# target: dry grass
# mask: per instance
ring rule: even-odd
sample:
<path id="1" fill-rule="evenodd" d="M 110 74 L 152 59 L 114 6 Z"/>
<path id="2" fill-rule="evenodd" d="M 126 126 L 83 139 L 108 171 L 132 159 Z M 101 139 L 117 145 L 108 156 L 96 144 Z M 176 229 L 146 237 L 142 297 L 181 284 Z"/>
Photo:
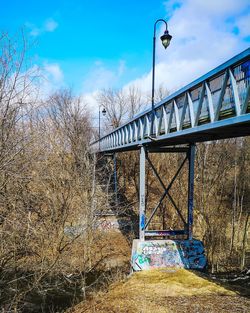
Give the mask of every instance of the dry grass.
<path id="1" fill-rule="evenodd" d="M 234 294 L 234 293 L 226 289 L 199 276 L 192 272 L 182 269 L 167 269 L 163 270 L 158 270 L 144 271 L 136 273 L 125 284 L 126 288 L 130 289 L 135 288 L 143 288 L 148 293 L 152 292 L 153 293 L 157 292 L 158 296 L 177 296 L 181 295 L 183 296 L 202 295 L 217 294 L 230 295 Z"/>
<path id="2" fill-rule="evenodd" d="M 170 310 L 166 304 L 169 299 L 184 298 L 203 297 L 207 297 L 211 300 L 212 297 L 224 296 L 222 298 L 227 296 L 236 297 L 235 293 L 222 287 L 199 276 L 192 272 L 181 269 L 177 270 L 171 269 L 166 269 L 164 270 L 153 270 L 134 273 L 130 278 L 123 282 L 121 282 L 111 285 L 108 292 L 97 294 L 94 298 L 71 309 L 69 312 L 80 313 L 108 312 L 125 313 L 149 313 L 153 312 L 162 313 L 177 312 L 172 310 Z"/>

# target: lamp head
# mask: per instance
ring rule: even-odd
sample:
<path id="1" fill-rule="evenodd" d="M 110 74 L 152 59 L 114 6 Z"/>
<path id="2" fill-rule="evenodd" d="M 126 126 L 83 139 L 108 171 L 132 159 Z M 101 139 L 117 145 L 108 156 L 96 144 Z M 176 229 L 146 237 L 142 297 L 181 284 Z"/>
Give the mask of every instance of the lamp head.
<path id="1" fill-rule="evenodd" d="M 172 36 L 168 33 L 168 29 L 167 31 L 166 29 L 164 33 L 160 38 L 165 49 L 168 47 L 172 38 Z"/>

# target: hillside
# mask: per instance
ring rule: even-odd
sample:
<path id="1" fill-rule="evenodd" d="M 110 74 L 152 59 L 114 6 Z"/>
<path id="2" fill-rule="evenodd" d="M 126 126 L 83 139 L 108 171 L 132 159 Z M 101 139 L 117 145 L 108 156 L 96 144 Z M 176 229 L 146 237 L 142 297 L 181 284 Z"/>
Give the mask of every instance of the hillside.
<path id="1" fill-rule="evenodd" d="M 135 273 L 126 280 L 112 285 L 107 292 L 100 292 L 95 296 L 87 301 L 79 304 L 66 313 L 102 313 L 106 312 L 127 313 L 149 313 L 153 312 L 164 313 L 174 313 L 185 312 L 190 313 L 201 312 L 205 313 L 218 312 L 226 313 L 231 312 L 250 312 L 250 300 L 245 297 L 240 296 L 238 293 L 206 279 L 200 274 L 185 270 L 163 269 L 165 270 L 153 270 Z"/>

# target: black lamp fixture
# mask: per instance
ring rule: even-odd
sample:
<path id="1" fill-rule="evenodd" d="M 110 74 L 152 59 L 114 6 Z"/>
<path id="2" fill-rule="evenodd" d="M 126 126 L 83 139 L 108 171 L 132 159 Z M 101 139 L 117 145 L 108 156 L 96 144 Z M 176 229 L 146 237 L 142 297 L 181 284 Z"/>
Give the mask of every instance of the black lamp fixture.
<path id="1" fill-rule="evenodd" d="M 162 42 L 162 44 L 166 50 L 167 46 L 168 47 L 172 38 L 173 37 L 169 34 L 168 30 L 165 30 L 164 34 L 160 37 L 160 38 Z"/>
<path id="2" fill-rule="evenodd" d="M 105 116 L 107 112 L 105 108 L 102 109 L 102 112 L 101 110 L 101 106 L 99 106 L 99 122 L 98 133 L 99 145 L 99 149 L 100 151 L 100 146 L 101 130 L 101 112 L 104 117 Z"/>
<path id="3" fill-rule="evenodd" d="M 102 113 L 103 116 L 105 116 L 107 112 L 105 108 L 103 108 Z"/>

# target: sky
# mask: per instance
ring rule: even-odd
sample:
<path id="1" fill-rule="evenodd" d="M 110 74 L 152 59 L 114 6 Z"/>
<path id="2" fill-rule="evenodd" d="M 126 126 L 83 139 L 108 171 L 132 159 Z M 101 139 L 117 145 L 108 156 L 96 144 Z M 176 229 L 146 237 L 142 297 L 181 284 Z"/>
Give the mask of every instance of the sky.
<path id="1" fill-rule="evenodd" d="M 100 90 L 107 88 L 127 88 L 133 84 L 145 92 L 151 90 L 152 50 L 153 25 L 158 18 L 164 18 L 168 23 L 169 33 L 173 36 L 170 46 L 165 50 L 161 45 L 159 38 L 163 32 L 164 25 L 159 23 L 157 30 L 156 61 L 156 87 L 162 85 L 172 92 L 185 85 L 244 50 L 250 46 L 250 0 L 127 0 L 48 0 L 38 1 L 25 0 L 13 1 L 0 0 L 1 7 L 0 14 L 0 30 L 13 34 L 23 27 L 29 40 L 35 43 L 30 51 L 34 64 L 38 65 L 44 71 L 47 82 L 44 86 L 46 93 L 59 88 L 70 87 L 77 94 L 83 95 L 90 105 L 96 109 L 95 95 Z"/>

